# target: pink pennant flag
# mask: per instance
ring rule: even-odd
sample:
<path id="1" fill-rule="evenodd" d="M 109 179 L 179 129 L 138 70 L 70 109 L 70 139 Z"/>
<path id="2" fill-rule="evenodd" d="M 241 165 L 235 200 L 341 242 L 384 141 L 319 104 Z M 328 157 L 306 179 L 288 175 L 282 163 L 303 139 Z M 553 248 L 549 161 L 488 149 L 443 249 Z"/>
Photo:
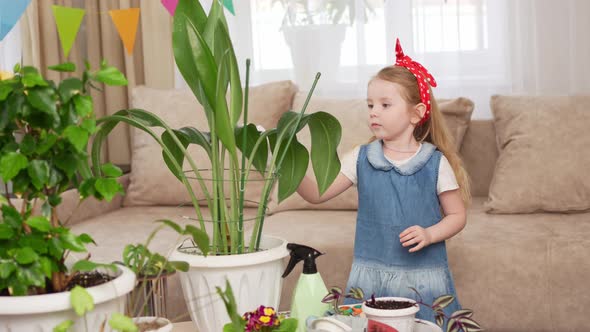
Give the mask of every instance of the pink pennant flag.
<path id="1" fill-rule="evenodd" d="M 174 16 L 175 11 L 179 0 L 161 0 L 161 2 L 171 15 Z"/>

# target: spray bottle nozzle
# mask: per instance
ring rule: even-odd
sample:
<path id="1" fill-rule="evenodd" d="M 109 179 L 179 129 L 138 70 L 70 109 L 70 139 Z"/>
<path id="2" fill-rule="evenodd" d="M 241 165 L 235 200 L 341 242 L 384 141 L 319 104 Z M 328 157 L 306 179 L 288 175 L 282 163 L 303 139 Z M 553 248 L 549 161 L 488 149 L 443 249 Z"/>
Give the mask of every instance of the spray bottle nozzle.
<path id="1" fill-rule="evenodd" d="M 304 260 L 304 264 L 303 271 L 304 274 L 313 274 L 317 273 L 317 268 L 315 263 L 315 259 L 324 254 L 315 249 L 307 246 L 293 243 L 287 243 L 287 249 L 290 250 L 290 260 L 287 267 L 284 272 L 282 276 L 284 278 L 292 271 L 295 266 L 299 261 Z"/>

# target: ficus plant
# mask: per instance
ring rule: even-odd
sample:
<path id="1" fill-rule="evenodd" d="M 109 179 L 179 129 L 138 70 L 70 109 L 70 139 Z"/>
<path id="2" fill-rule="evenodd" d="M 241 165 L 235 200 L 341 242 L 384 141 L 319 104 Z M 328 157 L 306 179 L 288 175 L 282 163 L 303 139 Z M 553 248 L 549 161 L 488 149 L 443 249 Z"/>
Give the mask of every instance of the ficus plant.
<path id="1" fill-rule="evenodd" d="M 336 151 L 341 135 L 341 127 L 336 118 L 325 112 L 304 114 L 316 83 L 318 76 L 302 109 L 297 112 L 288 112 L 283 115 L 276 128 L 259 132 L 254 123 L 248 123 L 248 99 L 249 61 L 246 65 L 245 89 L 243 88 L 238 66 L 221 3 L 215 0 L 208 15 L 198 0 L 180 0 L 174 16 L 173 47 L 176 64 L 188 85 L 204 109 L 208 123 L 208 131 L 201 131 L 193 127 L 172 128 L 148 110 L 125 110 L 99 120 L 99 127 L 93 147 L 93 158 L 98 162 L 102 142 L 118 123 L 126 123 L 147 133 L 161 145 L 163 157 L 169 169 L 184 185 L 190 196 L 202 232 L 206 232 L 205 221 L 195 193 L 198 189 L 203 193 L 213 221 L 213 234 L 207 233 L 197 245 L 204 256 L 211 250 L 216 254 L 234 254 L 255 251 L 259 249 L 267 203 L 277 180 L 279 202 L 295 192 L 306 173 L 310 157 L 320 193 L 324 193 L 340 171 L 340 163 Z M 245 184 L 256 171 L 265 179 L 250 240 L 246 242 L 244 224 Z M 202 174 L 204 166 L 197 165 L 194 158 L 187 151 L 189 145 L 198 145 L 211 161 L 211 184 L 209 189 Z M 307 127 L 311 133 L 311 152 L 297 140 L 297 133 Z M 197 179 L 198 188 L 192 188 L 188 178 Z M 228 183 L 232 189 L 228 191 L 224 188 Z M 97 175 L 101 168 L 96 168 Z"/>
<path id="2" fill-rule="evenodd" d="M 123 190 L 116 178 L 123 174 L 119 168 L 109 163 L 99 165 L 104 176 L 97 178 L 91 172 L 87 150 L 89 138 L 96 130 L 96 120 L 90 90 L 99 83 L 110 85 L 124 85 L 128 82 L 120 71 L 103 61 L 98 70 L 92 71 L 87 62 L 81 78 L 72 77 L 56 82 L 45 79 L 35 67 L 16 65 L 12 77 L 0 81 L 0 176 L 5 186 L 6 194 L 0 197 L 1 212 L 0 227 L 0 295 L 29 295 L 64 291 L 72 278 L 81 270 L 98 266 L 83 259 L 69 270 L 65 260 L 71 252 L 85 252 L 87 244 L 94 242 L 89 234 L 74 234 L 68 227 L 68 219 L 60 219 L 56 211 L 62 200 L 60 195 L 66 190 L 73 188 L 78 190 L 81 201 L 89 197 L 108 201 Z M 76 72 L 76 66 L 71 62 L 49 67 L 60 72 Z M 8 185 L 10 181 L 16 200 L 8 195 Z"/>

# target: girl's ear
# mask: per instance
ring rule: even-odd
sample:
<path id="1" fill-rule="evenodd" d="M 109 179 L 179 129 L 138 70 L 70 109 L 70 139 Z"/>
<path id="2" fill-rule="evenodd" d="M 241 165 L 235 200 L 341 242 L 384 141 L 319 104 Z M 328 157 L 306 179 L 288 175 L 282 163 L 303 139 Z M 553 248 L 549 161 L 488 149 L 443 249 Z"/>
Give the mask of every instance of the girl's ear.
<path id="1" fill-rule="evenodd" d="M 417 125 L 421 120 L 424 116 L 426 112 L 426 105 L 423 103 L 418 103 L 418 104 L 414 106 L 411 112 L 411 118 L 410 120 L 413 125 Z"/>

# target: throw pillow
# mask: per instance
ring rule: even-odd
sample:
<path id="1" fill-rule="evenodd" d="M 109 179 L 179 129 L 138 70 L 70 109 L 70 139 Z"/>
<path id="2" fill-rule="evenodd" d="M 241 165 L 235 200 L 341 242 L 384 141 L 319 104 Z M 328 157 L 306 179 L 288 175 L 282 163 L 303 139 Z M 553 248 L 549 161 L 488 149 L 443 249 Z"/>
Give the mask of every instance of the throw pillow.
<path id="1" fill-rule="evenodd" d="M 125 206 L 150 205 L 173 205 L 190 204 L 190 197 L 184 185 L 175 178 L 164 163 L 160 146 L 147 134 L 140 130 L 133 129 L 132 169 L 130 176 L 130 182 L 124 202 Z M 200 130 L 208 131 L 207 120 L 203 109 L 190 90 L 161 90 L 145 87 L 138 87 L 133 90 L 132 103 L 133 107 L 147 110 L 157 115 L 173 128 L 180 128 L 186 126 L 192 126 Z M 291 81 L 281 81 L 250 88 L 249 99 L 249 111 L 248 122 L 262 125 L 266 129 L 275 127 L 282 114 L 291 109 L 293 98 L 297 88 Z M 199 169 L 209 169 L 211 165 L 207 156 L 203 149 L 197 146 L 191 146 L 189 150 Z M 262 190 L 263 181 L 250 181 L 246 188 L 246 200 L 258 201 Z M 198 199 L 202 201 L 202 205 L 206 205 L 205 198 L 196 180 L 190 180 Z M 253 171 L 249 177 L 253 180 L 260 180 L 260 175 Z M 203 172 L 202 178 L 210 178 L 210 174 Z M 191 169 L 185 160 L 184 169 Z"/>
<path id="2" fill-rule="evenodd" d="M 583 172 L 590 164 L 590 154 L 588 150 L 590 139 L 588 132 L 590 125 L 590 96 L 492 96 L 491 107 L 494 117 L 499 155 L 494 172 L 486 205 L 490 212 L 501 213 L 528 213 L 538 211 L 562 212 L 571 211 L 580 211 L 590 209 L 590 178 Z"/>
<path id="3" fill-rule="evenodd" d="M 338 149 L 338 153 L 340 157 L 359 145 L 366 144 L 372 135 L 367 123 L 367 105 L 364 99 L 334 99 L 317 97 L 310 100 L 306 113 L 312 113 L 318 111 L 324 111 L 333 115 L 340 121 L 342 128 L 342 138 Z M 279 204 L 276 189 L 269 206 L 269 213 L 275 213 L 281 211 L 303 209 L 354 210 L 358 208 L 358 194 L 355 188 L 350 188 L 338 196 L 326 202 L 319 204 L 313 204 L 306 201 L 296 193 Z M 443 114 L 446 123 L 458 149 L 469 124 L 474 105 L 471 100 L 464 98 L 444 99 L 438 100 L 439 108 Z M 295 97 L 292 108 L 296 111 L 301 109 L 305 101 L 307 94 L 303 92 L 298 92 Z M 308 129 L 304 129 L 298 134 L 298 138 L 306 147 L 310 147 L 311 137 Z M 313 177 L 311 161 L 306 175 Z"/>

